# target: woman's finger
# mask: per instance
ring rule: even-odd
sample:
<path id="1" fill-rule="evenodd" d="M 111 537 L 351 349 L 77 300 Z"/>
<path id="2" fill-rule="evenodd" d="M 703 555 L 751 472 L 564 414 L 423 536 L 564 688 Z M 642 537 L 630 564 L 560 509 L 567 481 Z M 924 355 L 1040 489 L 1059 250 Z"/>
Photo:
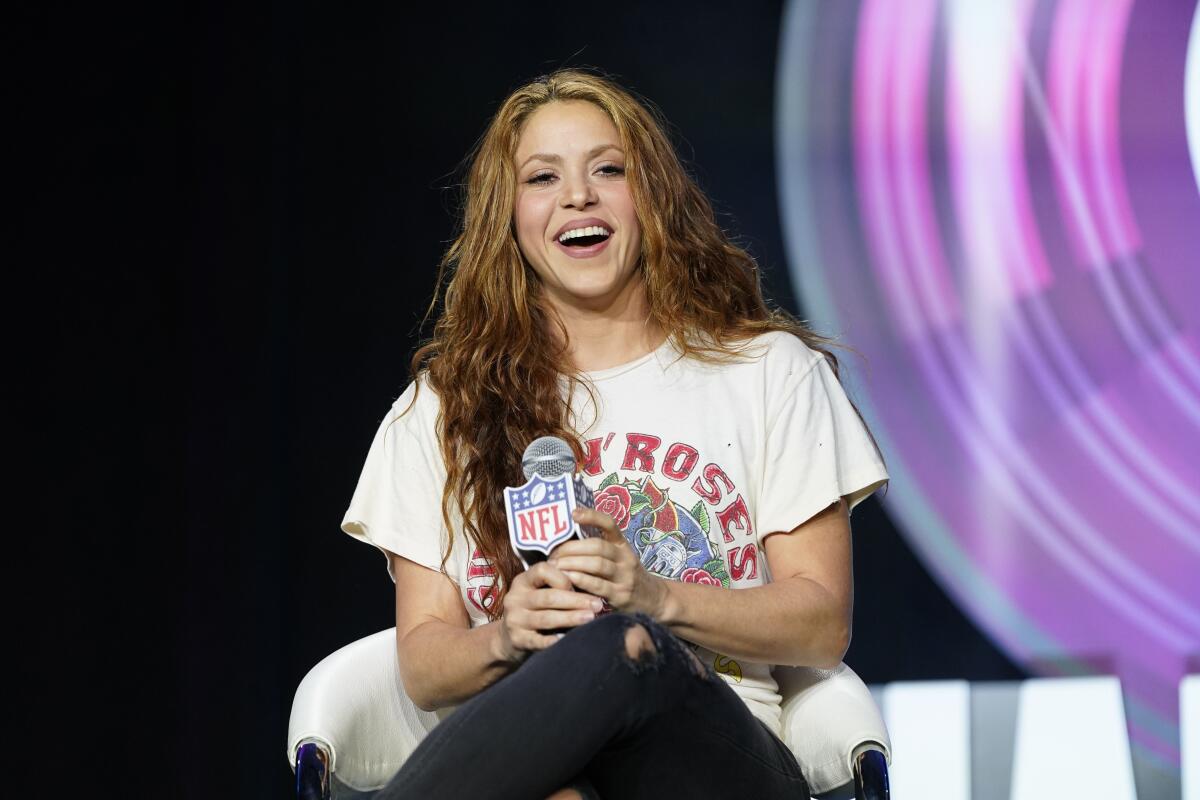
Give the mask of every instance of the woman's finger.
<path id="1" fill-rule="evenodd" d="M 567 575 L 578 590 L 597 597 L 607 599 L 611 602 L 616 587 L 612 582 L 589 574 L 580 572 L 568 571 Z"/>
<path id="2" fill-rule="evenodd" d="M 583 611 L 575 610 L 571 611 L 553 610 L 536 611 L 531 613 L 530 617 L 532 629 L 539 631 L 548 631 L 565 628 L 573 628 L 591 621 L 595 618 L 596 612 L 589 610 Z"/>
<path id="3" fill-rule="evenodd" d="M 520 649 L 529 649 L 535 646 L 539 649 L 552 644 L 554 640 L 543 640 L 539 638 L 550 631 L 573 628 L 593 620 L 597 613 L 590 605 L 590 601 L 599 598 L 588 598 L 589 606 L 585 609 L 568 609 L 533 610 L 526 608 L 513 608 L 505 615 L 505 622 L 509 629 L 512 642 Z"/>
<path id="4" fill-rule="evenodd" d="M 593 556 L 575 556 L 560 558 L 556 563 L 556 568 L 564 572 L 580 572 L 590 574 L 602 578 L 611 579 L 615 576 L 617 565 L 610 559 Z"/>
<path id="5" fill-rule="evenodd" d="M 534 631 L 520 631 L 514 639 L 514 645 L 525 651 L 534 651 L 543 650 L 555 644 L 558 640 L 558 636 L 551 634 L 541 634 Z"/>
<path id="6" fill-rule="evenodd" d="M 600 528 L 606 540 L 613 541 L 624 538 L 612 517 L 601 512 L 581 506 L 578 506 L 573 513 L 574 518 L 580 525 L 590 525 Z"/>
<path id="7" fill-rule="evenodd" d="M 534 587 L 550 587 L 568 591 L 572 589 L 570 580 L 556 566 L 544 561 L 533 565 L 525 574 L 529 574 L 529 579 Z"/>
<path id="8" fill-rule="evenodd" d="M 569 540 L 555 547 L 549 559 L 550 564 L 557 564 L 557 560 L 566 556 L 589 555 L 611 556 L 614 549 L 614 544 L 604 539 L 592 537 L 592 538 Z"/>
<path id="9" fill-rule="evenodd" d="M 530 595 L 528 607 L 535 610 L 555 610 L 576 611 L 589 610 L 593 608 L 592 598 L 571 589 L 567 590 L 545 588 L 533 591 Z"/>

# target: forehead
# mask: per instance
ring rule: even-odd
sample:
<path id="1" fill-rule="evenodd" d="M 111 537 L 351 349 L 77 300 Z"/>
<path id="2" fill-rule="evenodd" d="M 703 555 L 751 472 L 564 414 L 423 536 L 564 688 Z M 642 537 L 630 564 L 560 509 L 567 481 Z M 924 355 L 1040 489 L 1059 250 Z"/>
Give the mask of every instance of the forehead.
<path id="1" fill-rule="evenodd" d="M 619 137 L 615 125 L 603 110 L 588 101 L 556 101 L 541 107 L 527 118 L 517 143 L 516 158 L 518 165 L 534 153 L 550 153 L 568 156 L 587 152 L 598 143 L 611 143 L 619 145 Z"/>

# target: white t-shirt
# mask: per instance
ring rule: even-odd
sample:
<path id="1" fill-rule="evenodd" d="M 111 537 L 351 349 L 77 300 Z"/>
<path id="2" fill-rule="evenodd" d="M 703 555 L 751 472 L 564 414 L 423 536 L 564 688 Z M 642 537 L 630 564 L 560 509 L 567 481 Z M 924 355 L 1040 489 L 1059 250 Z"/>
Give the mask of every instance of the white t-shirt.
<path id="1" fill-rule="evenodd" d="M 825 358 L 788 333 L 774 332 L 755 338 L 744 349 L 746 361 L 718 366 L 681 358 L 670 344 L 625 365 L 587 374 L 598 403 L 594 405 L 581 387 L 573 396 L 574 426 L 585 445 L 584 478 L 596 493 L 596 508 L 612 515 L 647 569 L 663 577 L 740 589 L 771 582 L 762 537 L 775 532 L 789 532 L 845 495 L 850 510 L 889 479 L 878 453 Z M 411 384 L 380 425 L 341 529 L 349 535 L 437 571 L 447 535 L 440 512 L 446 472 L 436 435 L 437 396 L 424 384 L 413 407 L 405 416 L 415 388 Z M 695 650 L 775 733 L 780 734 L 780 696 L 769 665 L 734 659 L 694 645 Z M 495 571 L 456 530 L 455 547 L 445 568 L 458 586 L 474 627 L 488 622 L 485 610 L 494 600 Z"/>

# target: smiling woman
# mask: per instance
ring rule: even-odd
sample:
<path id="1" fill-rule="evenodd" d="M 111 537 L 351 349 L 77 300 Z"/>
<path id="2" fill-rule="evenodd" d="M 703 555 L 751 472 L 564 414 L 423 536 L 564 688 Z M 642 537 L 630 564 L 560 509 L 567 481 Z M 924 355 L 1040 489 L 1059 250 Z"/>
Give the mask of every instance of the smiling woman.
<path id="1" fill-rule="evenodd" d="M 502 103 L 471 162 L 461 231 L 443 259 L 444 309 L 412 364 L 415 380 L 380 425 L 342 529 L 385 553 L 395 583 L 398 657 L 405 690 L 425 710 L 462 704 L 424 740 L 379 798 L 442 796 L 533 797 L 808 797 L 806 780 L 780 735 L 780 698 L 771 665 L 836 666 L 850 641 L 852 598 L 849 513 L 888 479 L 880 452 L 839 382 L 831 342 L 763 302 L 755 262 L 719 229 L 707 199 L 684 171 L 652 106 L 602 76 L 569 69 L 521 86 Z M 598 510 L 578 510 L 577 522 L 602 530 L 602 537 L 564 543 L 527 571 L 509 547 L 502 489 L 521 482 L 521 453 L 527 443 L 546 434 L 569 441 L 584 477 L 597 492 Z"/>
<path id="2" fill-rule="evenodd" d="M 530 115 L 522 132 L 514 159 L 517 164 L 516 231 L 521 251 L 541 281 L 547 299 L 561 317 L 579 320 L 602 315 L 608 323 L 642 323 L 649 317 L 640 276 L 636 269 L 641 251 L 641 227 L 626 177 L 624 150 L 614 142 L 620 137 L 611 119 L 598 107 L 584 100 L 549 103 Z M 612 366 L 602 363 L 578 365 L 585 369 Z M 615 353 L 616 364 L 630 354 Z"/>

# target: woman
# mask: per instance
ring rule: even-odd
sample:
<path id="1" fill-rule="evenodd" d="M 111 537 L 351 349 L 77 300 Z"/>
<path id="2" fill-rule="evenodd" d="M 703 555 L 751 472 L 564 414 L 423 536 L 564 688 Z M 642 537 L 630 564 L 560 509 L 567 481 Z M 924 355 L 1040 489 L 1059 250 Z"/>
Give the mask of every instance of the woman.
<path id="1" fill-rule="evenodd" d="M 462 230 L 443 259 L 444 307 L 431 339 L 413 358 L 414 381 L 379 428 L 342 529 L 384 551 L 395 583 L 399 665 L 406 692 L 424 710 L 463 704 L 429 735 L 380 797 L 544 797 L 568 785 L 559 796 L 807 797 L 807 787 L 792 754 L 779 739 L 779 697 L 770 664 L 837 666 L 850 642 L 852 587 L 849 511 L 888 479 L 878 449 L 840 385 L 827 341 L 763 303 L 754 261 L 719 230 L 708 202 L 681 167 L 657 115 L 613 82 L 586 72 L 564 69 L 520 88 L 503 103 L 478 145 L 469 174 Z M 596 510 L 578 510 L 577 521 L 600 527 L 604 537 L 566 543 L 526 572 L 509 548 L 502 488 L 521 483 L 520 456 L 530 440 L 549 433 L 569 441 L 597 498 Z M 604 599 L 617 612 L 597 618 Z"/>

